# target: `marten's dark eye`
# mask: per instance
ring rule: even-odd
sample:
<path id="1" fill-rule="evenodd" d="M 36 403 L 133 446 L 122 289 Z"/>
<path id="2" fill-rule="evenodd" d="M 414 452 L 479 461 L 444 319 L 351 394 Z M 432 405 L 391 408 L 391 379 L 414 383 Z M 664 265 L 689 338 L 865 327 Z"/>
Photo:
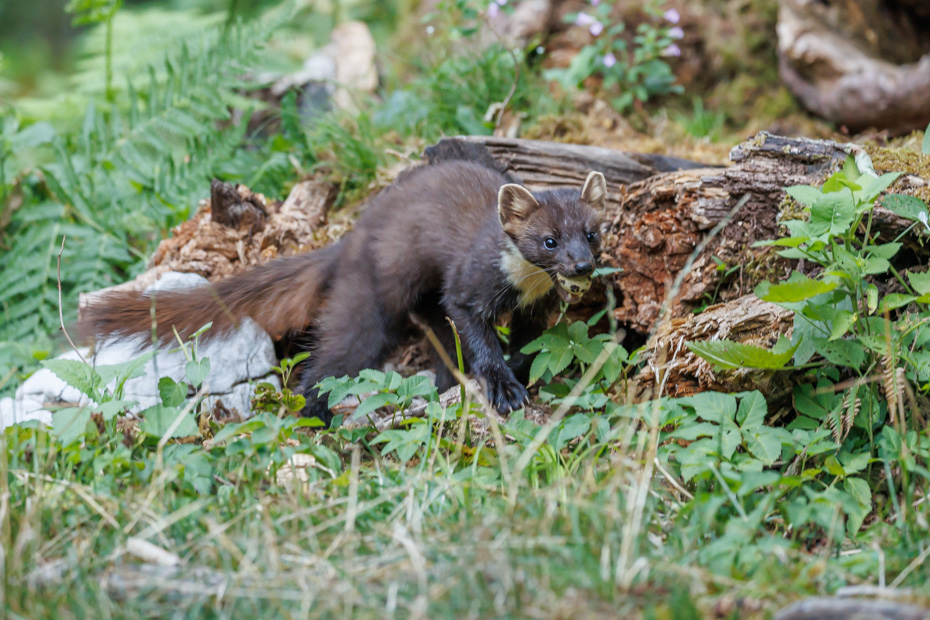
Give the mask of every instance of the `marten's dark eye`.
<path id="1" fill-rule="evenodd" d="M 558 244 L 556 240 L 553 238 L 549 237 L 544 240 L 544 244 L 546 248 L 551 250 L 556 248 Z"/>
<path id="2" fill-rule="evenodd" d="M 586 236 L 588 241 L 590 242 L 594 242 L 597 238 L 597 233 L 595 232 L 588 232 Z"/>

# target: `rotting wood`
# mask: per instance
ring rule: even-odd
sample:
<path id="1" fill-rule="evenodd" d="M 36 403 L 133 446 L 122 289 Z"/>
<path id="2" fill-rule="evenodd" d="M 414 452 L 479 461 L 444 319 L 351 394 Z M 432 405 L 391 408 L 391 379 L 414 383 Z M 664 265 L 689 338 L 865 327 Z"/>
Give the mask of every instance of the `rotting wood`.
<path id="1" fill-rule="evenodd" d="M 775 620 L 930 620 L 930 609 L 914 605 L 882 600 L 875 600 L 825 597 L 813 597 L 793 603 L 774 614 Z"/>
<path id="2" fill-rule="evenodd" d="M 774 399 L 789 393 L 793 383 L 789 374 L 749 369 L 719 370 L 692 352 L 685 346 L 688 342 L 726 339 L 770 349 L 781 336 L 790 336 L 793 324 L 793 312 L 771 303 L 762 301 L 752 295 L 746 295 L 728 303 L 712 306 L 697 314 L 662 322 L 657 331 L 647 344 L 645 359 L 646 363 L 636 379 L 638 395 L 643 398 L 651 398 L 655 393 L 655 379 L 657 372 L 663 380 L 662 396 L 681 397 L 708 390 L 731 392 L 759 389 L 767 396 Z M 661 345 L 666 352 L 664 365 L 658 369 L 655 352 Z"/>
<path id="3" fill-rule="evenodd" d="M 443 139 L 438 143 L 425 149 L 424 156 L 429 164 L 461 159 L 476 161 L 509 175 L 532 189 L 543 190 L 555 187 L 581 186 L 592 169 L 604 172 L 610 186 L 608 201 L 615 204 L 619 201 L 618 185 L 638 182 L 660 173 L 685 169 L 704 168 L 704 165 L 683 159 L 660 155 L 631 153 L 598 147 L 553 142 L 484 136 L 460 136 Z"/>

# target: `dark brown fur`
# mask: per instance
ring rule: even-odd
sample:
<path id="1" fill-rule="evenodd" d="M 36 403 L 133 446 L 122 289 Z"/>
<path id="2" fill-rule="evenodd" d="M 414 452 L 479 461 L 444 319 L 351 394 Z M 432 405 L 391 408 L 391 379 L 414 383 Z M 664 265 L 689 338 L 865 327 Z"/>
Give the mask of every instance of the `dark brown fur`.
<path id="1" fill-rule="evenodd" d="M 416 169 L 372 199 L 354 229 L 337 244 L 311 254 L 278 260 L 239 276 L 197 289 L 158 293 L 151 298 L 136 292 L 111 293 L 90 306 L 84 314 L 83 332 L 96 335 L 151 333 L 151 309 L 154 302 L 158 339 L 165 344 L 173 338 L 172 325 L 184 337 L 212 320 L 208 337 L 226 331 L 248 315 L 274 337 L 312 325 L 315 342 L 300 381 L 300 391 L 307 396 L 306 414 L 328 419 L 327 399 L 319 397 L 314 386 L 324 377 L 356 374 L 360 369 L 377 366 L 412 328 L 412 315 L 435 331 L 449 351 L 454 351 L 453 337 L 445 316 L 453 319 L 460 333 L 469 369 L 485 381 L 490 399 L 501 411 L 516 408 L 525 400 L 528 362 L 518 350 L 542 331 L 557 299 L 553 289 L 527 303 L 513 277 L 506 272 L 504 256 L 513 252 L 550 275 L 576 276 L 590 273 L 599 241 L 597 217 L 593 208 L 603 203 L 603 182 L 586 184 L 584 198 L 578 190 L 556 190 L 534 194 L 511 184 L 497 171 L 466 162 L 452 162 Z M 512 312 L 511 360 L 508 366 L 493 324 L 507 312 Z M 438 363 L 437 381 L 441 389 L 452 384 L 452 376 Z M 555 249 L 546 248 L 546 239 L 558 243 Z"/>

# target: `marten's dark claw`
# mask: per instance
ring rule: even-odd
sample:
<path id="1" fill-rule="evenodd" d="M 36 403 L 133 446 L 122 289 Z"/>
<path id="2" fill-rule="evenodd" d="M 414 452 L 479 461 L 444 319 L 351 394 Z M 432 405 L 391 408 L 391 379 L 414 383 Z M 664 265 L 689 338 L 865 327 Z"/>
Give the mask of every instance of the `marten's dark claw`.
<path id="1" fill-rule="evenodd" d="M 529 394 L 525 387 L 516 379 L 507 366 L 484 373 L 488 398 L 499 412 L 505 414 L 522 407 L 529 399 Z"/>

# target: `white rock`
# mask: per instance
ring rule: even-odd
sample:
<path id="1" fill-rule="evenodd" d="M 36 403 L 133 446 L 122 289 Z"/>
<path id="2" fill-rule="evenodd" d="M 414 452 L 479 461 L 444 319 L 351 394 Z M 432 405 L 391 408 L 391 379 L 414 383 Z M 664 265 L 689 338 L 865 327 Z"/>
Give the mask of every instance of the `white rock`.
<path id="1" fill-rule="evenodd" d="M 278 363 L 271 338 L 253 321 L 246 318 L 238 329 L 219 339 L 208 339 L 199 346 L 198 357 L 210 359 L 210 372 L 204 382 L 208 393 L 204 404 L 211 409 L 220 401 L 226 409 L 245 417 L 251 415 L 250 400 L 255 382 L 268 381 L 280 390 L 280 379 L 270 369 Z M 40 419 L 50 424 L 51 415 L 44 407 L 44 403 L 72 403 L 87 404 L 90 400 L 47 369 L 41 369 L 28 378 L 17 391 L 14 399 L 7 398 L 0 402 L 3 427 L 28 419 Z M 169 377 L 177 382 L 185 380 L 186 355 L 177 346 L 160 352 L 145 363 L 139 376 L 126 380 L 121 398 L 138 403 L 130 409 L 137 413 L 162 401 L 157 387 L 160 377 Z M 81 356 L 94 366 L 119 365 L 138 358 L 148 349 L 143 335 L 126 338 L 111 338 L 98 344 L 95 354 L 90 357 L 88 349 L 66 352 L 58 358 L 79 360 Z M 166 273 L 146 291 L 178 289 L 201 285 L 208 282 L 198 274 Z"/>

